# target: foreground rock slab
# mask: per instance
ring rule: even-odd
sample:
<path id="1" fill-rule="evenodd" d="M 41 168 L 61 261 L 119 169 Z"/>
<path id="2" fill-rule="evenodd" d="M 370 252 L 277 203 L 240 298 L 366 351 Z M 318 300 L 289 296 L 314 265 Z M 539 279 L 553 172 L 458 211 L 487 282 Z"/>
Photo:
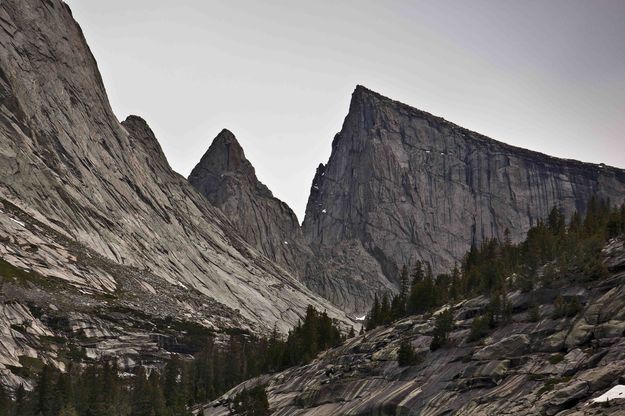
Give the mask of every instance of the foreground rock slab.
<path id="1" fill-rule="evenodd" d="M 481 340 L 469 343 L 468 336 L 475 311 L 486 307 L 488 301 L 480 297 L 450 306 L 454 316 L 454 329 L 449 335 L 449 346 L 430 352 L 434 320 L 433 315 L 417 315 L 397 321 L 387 328 L 381 327 L 349 340 L 342 346 L 328 351 L 309 364 L 248 381 L 202 409 L 204 416 L 227 415 L 232 398 L 243 389 L 265 384 L 270 406 L 275 415 L 575 415 L 619 415 L 625 413 L 625 401 L 618 398 L 601 404 L 592 401 L 607 392 L 620 392 L 625 381 L 625 337 L 623 331 L 604 331 L 605 324 L 618 329 L 625 320 L 625 273 L 621 264 L 614 264 L 609 278 L 579 287 L 573 282 L 559 281 L 560 289 L 578 293 L 584 308 L 576 317 L 554 319 L 552 299 L 545 295 L 539 309 L 539 319 L 533 322 L 526 306 L 516 307 L 509 323 L 494 330 Z M 562 340 L 556 350 L 549 339 L 563 331 L 563 340 L 580 322 L 587 322 L 590 335 L 575 345 L 566 346 Z M 402 340 L 408 340 L 420 359 L 414 366 L 398 367 L 397 352 Z M 608 260 L 624 253 L 622 242 L 614 241 L 603 251 Z M 523 305 L 522 298 L 531 295 L 515 292 L 508 295 L 518 305 Z"/>

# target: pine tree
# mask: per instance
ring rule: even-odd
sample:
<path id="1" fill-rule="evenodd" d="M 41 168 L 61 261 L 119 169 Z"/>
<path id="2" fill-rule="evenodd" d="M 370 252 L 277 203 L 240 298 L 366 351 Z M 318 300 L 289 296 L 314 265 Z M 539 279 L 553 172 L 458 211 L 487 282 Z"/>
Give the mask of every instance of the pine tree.
<path id="1" fill-rule="evenodd" d="M 11 416 L 12 410 L 12 401 L 9 395 L 2 384 L 1 382 L 0 384 L 0 416 Z"/>
<path id="2" fill-rule="evenodd" d="M 405 302 L 402 295 L 398 293 L 398 295 L 393 296 L 391 303 L 390 311 L 391 321 L 398 319 L 404 316 L 406 311 L 406 307 Z"/>
<path id="3" fill-rule="evenodd" d="M 554 206 L 549 215 L 547 221 L 548 227 L 552 234 L 557 236 L 563 234 L 565 230 L 565 218 L 560 208 L 555 206 Z"/>
<path id="4" fill-rule="evenodd" d="M 408 339 L 402 339 L 400 343 L 399 349 L 397 355 L 397 360 L 400 367 L 416 365 L 418 361 L 417 356 L 414 349 Z"/>
<path id="5" fill-rule="evenodd" d="M 284 354 L 284 342 L 281 340 L 276 327 L 275 324 L 268 342 L 267 359 L 267 369 L 270 371 L 275 371 L 281 368 Z"/>
<path id="6" fill-rule="evenodd" d="M 504 231 L 504 244 L 506 247 L 510 247 L 512 245 L 511 234 L 510 230 L 506 227 Z"/>
<path id="7" fill-rule="evenodd" d="M 462 279 L 461 278 L 460 271 L 457 265 L 454 265 L 451 275 L 451 279 L 449 287 L 449 291 L 448 295 L 449 299 L 453 301 L 457 300 L 464 291 L 464 290 L 461 286 Z"/>
<path id="8" fill-rule="evenodd" d="M 60 409 L 57 392 L 55 388 L 56 378 L 55 369 L 51 366 L 46 364 L 43 367 L 37 381 L 37 393 L 35 408 L 35 413 L 44 416 L 56 416 Z"/>
<path id="9" fill-rule="evenodd" d="M 231 411 L 233 415 L 252 416 L 263 416 L 270 415 L 269 405 L 266 393 L 265 386 L 258 386 L 251 389 L 240 392 L 233 398 Z"/>
<path id="10" fill-rule="evenodd" d="M 421 281 L 425 277 L 425 273 L 423 267 L 423 263 L 419 260 L 418 259 L 413 270 L 412 276 L 412 285 Z"/>
<path id="11" fill-rule="evenodd" d="M 380 308 L 379 320 L 378 325 L 382 324 L 383 325 L 387 325 L 391 320 L 391 311 L 390 304 L 388 298 L 387 294 L 383 295 L 382 302 Z"/>
<path id="12" fill-rule="evenodd" d="M 15 410 L 14 415 L 17 416 L 30 416 L 34 414 L 30 405 L 25 388 L 21 383 L 16 391 L 15 396 L 15 403 L 14 408 Z"/>
<path id="13" fill-rule="evenodd" d="M 404 303 L 408 295 L 410 287 L 409 281 L 409 277 L 408 268 L 404 265 L 401 270 L 400 275 L 400 295 L 404 301 Z"/>
<path id="14" fill-rule="evenodd" d="M 157 414 L 154 409 L 153 396 L 153 392 L 150 383 L 143 367 L 139 367 L 134 376 L 134 383 L 132 391 L 132 397 L 131 416 L 156 416 Z"/>
<path id="15" fill-rule="evenodd" d="M 187 394 L 183 377 L 184 369 L 181 361 L 176 356 L 167 363 L 167 364 L 164 370 L 163 383 L 163 391 L 165 399 L 165 404 L 171 413 L 183 415 L 186 411 L 186 400 Z"/>
<path id="16" fill-rule="evenodd" d="M 378 299 L 377 294 L 374 294 L 374 299 L 372 307 L 370 312 L 366 318 L 365 326 L 367 331 L 373 329 L 379 325 L 380 321 L 380 304 Z"/>
<path id="17" fill-rule="evenodd" d="M 487 335 L 489 331 L 490 321 L 490 316 L 476 316 L 473 320 L 471 324 L 471 328 L 470 333 L 468 338 L 468 342 L 473 342 L 479 340 L 483 338 Z"/>
<path id="18" fill-rule="evenodd" d="M 575 234 L 579 234 L 581 231 L 582 224 L 582 220 L 580 215 L 578 211 L 575 211 L 571 218 L 569 225 L 569 233 Z"/>
<path id="19" fill-rule="evenodd" d="M 445 347 L 448 343 L 448 334 L 452 331 L 453 327 L 453 316 L 451 310 L 448 309 L 438 315 L 435 320 L 435 327 L 433 333 L 433 338 L 430 345 L 430 349 L 434 351 L 442 347 Z"/>
<path id="20" fill-rule="evenodd" d="M 59 374 L 57 382 L 57 388 L 58 400 L 62 408 L 71 407 L 75 401 L 75 397 L 71 377 L 71 372 L 73 369 L 70 362 L 70 365 L 65 373 Z"/>

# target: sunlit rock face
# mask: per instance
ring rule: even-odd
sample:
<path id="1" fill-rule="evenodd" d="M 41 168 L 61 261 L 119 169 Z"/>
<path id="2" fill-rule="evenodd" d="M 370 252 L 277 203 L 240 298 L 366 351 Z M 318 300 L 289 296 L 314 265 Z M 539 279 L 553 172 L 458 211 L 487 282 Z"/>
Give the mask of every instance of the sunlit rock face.
<path id="1" fill-rule="evenodd" d="M 37 309 L 38 318 L 73 319 L 69 313 L 104 316 L 111 311 L 123 311 L 124 316 L 114 316 L 99 326 L 108 330 L 118 322 L 132 321 L 139 314 L 146 321 L 168 318 L 193 322 L 217 332 L 231 328 L 267 333 L 275 326 L 283 333 L 297 323 L 309 303 L 344 321 L 346 316 L 327 301 L 311 292 L 289 272 L 273 263 L 241 238 L 221 211 L 210 204 L 186 180 L 171 169 L 151 129 L 141 117 L 129 116 L 122 124 L 114 117 L 95 60 L 68 6 L 60 0 L 9 0 L 0 2 L 0 200 L 0 253 L 1 303 L 20 302 L 19 314 L 28 319 L 24 307 Z M 15 351 L 28 351 L 39 345 L 35 338 L 48 329 L 43 326 L 25 328 L 33 336 L 21 336 L 14 331 L 3 331 L 8 351 L 0 350 L 0 364 L 14 365 Z M 95 338 L 107 337 L 101 330 L 87 333 Z M 150 339 L 149 330 L 132 339 Z M 69 329 L 64 336 L 73 337 Z"/>
<path id="2" fill-rule="evenodd" d="M 507 228 L 513 241 L 521 239 L 529 228 L 547 216 L 552 207 L 558 206 L 569 216 L 576 210 L 583 211 L 590 197 L 608 198 L 614 203 L 622 203 L 625 195 L 625 171 L 611 167 L 555 158 L 504 144 L 467 130 L 440 118 L 384 97 L 359 85 L 353 94 L 349 112 L 340 131 L 333 140 L 331 157 L 326 165 L 320 165 L 314 178 L 303 224 L 304 235 L 314 251 L 326 259 L 318 273 L 309 274 L 310 286 L 347 309 L 359 309 L 362 304 L 369 304 L 376 290 L 397 287 L 398 271 L 403 265 L 413 265 L 418 259 L 427 262 L 435 272 L 446 272 L 459 262 L 471 245 L 492 237 L 503 238 Z"/>

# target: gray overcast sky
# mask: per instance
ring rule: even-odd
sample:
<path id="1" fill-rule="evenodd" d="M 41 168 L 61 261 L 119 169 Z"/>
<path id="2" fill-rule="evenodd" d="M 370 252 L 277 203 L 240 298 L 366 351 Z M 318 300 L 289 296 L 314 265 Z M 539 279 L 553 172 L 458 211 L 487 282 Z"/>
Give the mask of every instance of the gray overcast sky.
<path id="1" fill-rule="evenodd" d="M 499 140 L 557 156 L 625 167 L 625 0 L 433 1 L 316 1 L 106 0 L 67 0 L 80 23 L 100 67 L 115 112 L 121 120 L 131 113 L 144 117 L 153 128 L 173 168 L 186 177 L 217 134 L 224 126 L 235 133 L 264 183 L 281 199 L 287 202 L 302 219 L 316 164 L 328 161 L 333 135 L 340 130 L 354 86 L 359 83 L 383 94 Z"/>

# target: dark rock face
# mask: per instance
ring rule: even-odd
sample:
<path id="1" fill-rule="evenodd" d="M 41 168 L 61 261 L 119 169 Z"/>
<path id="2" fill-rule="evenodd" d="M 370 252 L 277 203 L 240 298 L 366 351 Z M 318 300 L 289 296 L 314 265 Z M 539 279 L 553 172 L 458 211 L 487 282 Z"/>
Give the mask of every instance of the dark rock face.
<path id="1" fill-rule="evenodd" d="M 274 197 L 269 189 L 257 179 L 254 168 L 246 158 L 243 150 L 233 134 L 227 130 L 223 130 L 214 140 L 210 147 L 189 176 L 189 182 L 215 206 L 219 208 L 232 223 L 244 239 L 270 259 L 278 263 L 297 275 L 311 257 L 312 252 L 304 238 L 297 218 L 288 205 Z"/>
<path id="2" fill-rule="evenodd" d="M 309 364 L 247 381 L 204 408 L 204 416 L 229 415 L 228 407 L 238 392 L 259 384 L 266 385 L 269 404 L 274 415 L 530 415 L 622 415 L 625 397 L 600 405 L 592 401 L 616 386 L 624 384 L 625 358 L 625 274 L 622 261 L 625 250 L 622 241 L 612 241 L 603 252 L 612 271 L 606 279 L 590 285 L 578 286 L 566 277 L 558 282 L 558 291 L 551 291 L 553 297 L 564 291 L 576 293 L 585 307 L 578 316 L 571 318 L 554 318 L 553 299 L 545 298 L 539 309 L 540 318 L 536 323 L 531 319 L 528 309 L 530 294 L 517 291 L 509 294 L 510 301 L 516 306 L 510 323 L 493 330 L 485 339 L 469 343 L 470 330 L 475 312 L 482 313 L 490 301 L 480 297 L 449 306 L 454 316 L 454 328 L 449 335 L 449 345 L 435 351 L 430 350 L 434 327 L 435 315 L 417 315 L 400 320 L 388 327 L 381 327 L 350 339 L 341 346 L 326 352 Z M 410 342 L 418 357 L 416 365 L 399 367 L 397 361 L 399 346 L 403 340 Z"/>
<path id="3" fill-rule="evenodd" d="M 0 2 L 0 253 L 3 262 L 0 266 L 0 305 L 27 300 L 42 314 L 54 313 L 58 319 L 68 318 L 69 313 L 100 314 L 122 309 L 126 315 L 145 314 L 144 321 L 172 319 L 191 321 L 215 331 L 233 328 L 268 333 L 275 324 L 282 332 L 292 327 L 303 315 L 308 304 L 346 321 L 344 314 L 312 292 L 283 268 L 277 266 L 248 244 L 237 233 L 220 210 L 210 205 L 186 180 L 171 169 L 151 129 L 143 119 L 133 116 L 120 124 L 112 112 L 95 61 L 67 5 L 59 0 L 9 0 Z M 31 337 L 24 337 L 0 324 L 2 336 L 13 347 L 0 351 L 0 375 L 7 375 L 4 366 L 19 354 L 37 354 L 37 336 L 47 334 L 45 327 Z M 33 274 L 19 279 L 16 270 L 28 271 Z M 28 312 L 20 309 L 20 319 L 30 320 Z M 113 319 L 101 327 L 116 328 Z M 143 332 L 137 339 L 151 336 Z M 134 344 L 128 349 L 142 349 Z"/>
<path id="4" fill-rule="evenodd" d="M 334 139 L 329 163 L 320 166 L 314 179 L 303 225 L 304 234 L 316 254 L 337 260 L 323 263 L 321 272 L 307 276 L 311 286 L 345 309 L 359 309 L 353 299 L 369 304 L 374 293 L 382 288 L 393 288 L 397 283 L 398 268 L 422 260 L 430 264 L 435 272 L 447 272 L 471 246 L 491 237 L 503 238 L 506 228 L 514 242 L 523 237 L 530 226 L 546 216 L 553 206 L 560 206 L 568 216 L 575 210 L 583 211 L 586 203 L 593 195 L 621 204 L 625 196 L 625 171 L 614 168 L 559 159 L 504 144 L 459 127 L 442 119 L 392 100 L 359 86 L 353 94 L 351 105 L 341 131 Z M 357 248 L 349 256 L 337 255 L 346 244 Z M 378 267 L 359 271 L 359 265 L 373 263 Z M 340 287 L 342 292 L 325 288 Z"/>

